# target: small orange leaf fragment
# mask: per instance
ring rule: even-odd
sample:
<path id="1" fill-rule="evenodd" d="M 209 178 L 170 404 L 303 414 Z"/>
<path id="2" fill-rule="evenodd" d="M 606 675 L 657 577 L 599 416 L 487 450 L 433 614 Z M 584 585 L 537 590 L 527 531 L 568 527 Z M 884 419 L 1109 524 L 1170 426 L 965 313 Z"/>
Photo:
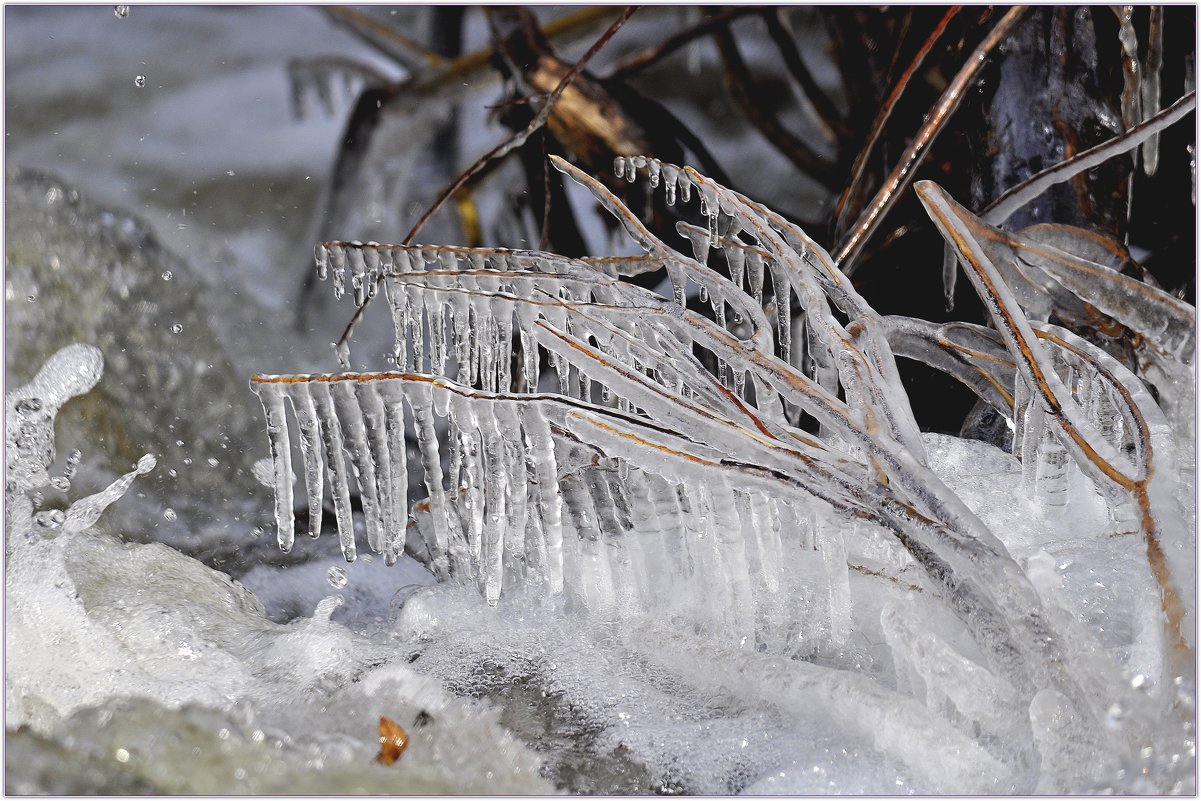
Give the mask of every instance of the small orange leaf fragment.
<path id="1" fill-rule="evenodd" d="M 384 765 L 391 765 L 397 761 L 403 753 L 409 743 L 409 736 L 403 728 L 387 717 L 381 716 L 379 723 L 379 736 L 380 750 L 374 761 Z"/>

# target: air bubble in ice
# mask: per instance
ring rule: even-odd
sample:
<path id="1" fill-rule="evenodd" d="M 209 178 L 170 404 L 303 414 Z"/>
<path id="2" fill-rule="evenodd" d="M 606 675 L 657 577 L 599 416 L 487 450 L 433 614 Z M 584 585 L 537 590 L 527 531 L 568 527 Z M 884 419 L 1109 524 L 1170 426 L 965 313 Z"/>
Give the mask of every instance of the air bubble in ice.
<path id="1" fill-rule="evenodd" d="M 328 571 L 327 576 L 329 585 L 336 589 L 340 589 L 346 586 L 348 579 L 346 570 L 337 566 L 331 566 Z"/>
<path id="2" fill-rule="evenodd" d="M 176 323 L 171 326 L 171 332 L 175 334 L 180 334 L 183 330 L 182 324 Z"/>
<path id="3" fill-rule="evenodd" d="M 173 273 L 169 270 L 164 270 L 161 275 L 162 280 L 166 281 L 170 281 L 173 277 Z"/>
<path id="4" fill-rule="evenodd" d="M 39 411 L 44 407 L 41 398 L 31 397 L 25 398 L 17 402 L 16 407 L 17 412 L 24 415 L 29 415 Z"/>
<path id="5" fill-rule="evenodd" d="M 176 513 L 172 508 L 168 507 L 163 512 L 163 518 L 168 521 L 175 521 L 177 516 Z"/>
<path id="6" fill-rule="evenodd" d="M 139 75 L 135 77 L 134 82 L 135 87 L 140 88 L 144 88 L 146 84 L 146 77 L 143 75 Z"/>
<path id="7" fill-rule="evenodd" d="M 219 466 L 219 461 L 214 457 L 209 457 L 207 460 L 208 465 L 211 467 L 215 467 Z"/>

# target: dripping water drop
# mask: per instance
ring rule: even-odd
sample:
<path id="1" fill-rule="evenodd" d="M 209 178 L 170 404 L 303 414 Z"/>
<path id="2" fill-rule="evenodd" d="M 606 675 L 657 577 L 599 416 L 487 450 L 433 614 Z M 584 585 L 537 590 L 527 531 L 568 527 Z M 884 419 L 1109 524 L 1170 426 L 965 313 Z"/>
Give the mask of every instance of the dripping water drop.
<path id="1" fill-rule="evenodd" d="M 328 571 L 327 576 L 329 585 L 336 589 L 340 589 L 346 586 L 348 579 L 345 569 L 337 566 L 331 566 Z"/>

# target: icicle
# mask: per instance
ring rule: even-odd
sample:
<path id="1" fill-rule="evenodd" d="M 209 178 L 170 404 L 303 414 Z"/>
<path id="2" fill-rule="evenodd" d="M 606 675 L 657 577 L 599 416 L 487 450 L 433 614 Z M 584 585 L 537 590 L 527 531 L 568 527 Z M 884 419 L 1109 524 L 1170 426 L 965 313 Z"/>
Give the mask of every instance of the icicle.
<path id="1" fill-rule="evenodd" d="M 379 519 L 377 542 L 371 546 L 378 553 L 389 554 L 387 544 L 392 532 L 406 524 L 407 510 L 397 512 L 393 498 L 393 483 L 394 473 L 391 461 L 385 409 L 377 388 L 378 381 L 351 381 L 359 409 L 362 413 L 367 447 L 365 457 L 371 461 Z M 372 528 L 368 525 L 369 536 Z"/>
<path id="2" fill-rule="evenodd" d="M 838 520 L 828 520 L 820 517 L 816 519 L 815 538 L 817 547 L 820 552 L 828 584 L 831 643 L 837 647 L 845 642 L 851 631 L 851 604 L 846 545 Z"/>
<path id="3" fill-rule="evenodd" d="M 1028 495 L 1033 497 L 1035 493 L 1039 445 L 1045 435 L 1045 414 L 1040 397 L 1032 395 L 1023 414 L 1023 418 L 1020 456 L 1023 469 L 1023 485 Z M 1025 384 L 1020 374 L 1017 380 L 1018 384 Z"/>
<path id="4" fill-rule="evenodd" d="M 487 392 L 495 392 L 496 364 L 498 356 L 496 349 L 497 334 L 495 321 L 491 314 L 481 310 L 480 315 L 483 319 L 477 336 L 479 365 L 477 370 L 480 387 Z"/>
<path id="5" fill-rule="evenodd" d="M 434 424 L 434 406 L 430 385 L 423 383 L 405 383 L 404 389 L 414 420 L 414 427 L 424 473 L 424 482 L 429 495 L 431 517 L 434 533 L 435 566 L 444 574 L 447 567 L 446 559 L 450 558 L 456 566 L 461 563 L 461 554 L 451 548 L 450 527 L 437 435 Z"/>
<path id="6" fill-rule="evenodd" d="M 781 359 L 787 363 L 791 364 L 791 335 L 792 331 L 791 322 L 791 285 L 787 275 L 782 266 L 773 261 L 770 266 L 777 318 L 778 340 L 781 353 Z"/>
<path id="7" fill-rule="evenodd" d="M 355 394 L 354 381 L 333 381 L 330 390 L 336 411 L 342 426 L 344 440 L 359 488 L 369 547 L 378 554 L 382 549 L 381 515 L 376 488 L 375 468 L 366 436 L 366 424 Z"/>
<path id="8" fill-rule="evenodd" d="M 385 562 L 391 566 L 404 551 L 408 521 L 408 489 L 407 446 L 403 403 L 404 395 L 402 387 L 394 382 L 380 382 L 379 391 L 384 404 L 387 447 L 390 457 L 390 470 L 392 514 L 393 527 L 385 531 L 384 548 Z"/>
<path id="9" fill-rule="evenodd" d="M 414 302 L 409 308 L 409 312 L 406 316 L 408 325 L 407 332 L 407 338 L 412 350 L 412 368 L 414 372 L 424 372 L 425 368 L 424 361 L 424 338 L 425 292 L 420 292 Z"/>
<path id="10" fill-rule="evenodd" d="M 320 536 L 323 512 L 323 503 L 324 465 L 318 448 L 321 441 L 321 426 L 309 390 L 309 382 L 298 382 L 286 385 L 288 394 L 297 422 L 300 435 L 300 448 L 304 465 L 306 490 L 308 503 L 308 534 L 312 539 Z"/>
<path id="11" fill-rule="evenodd" d="M 321 424 L 320 431 L 324 443 L 325 458 L 333 500 L 341 550 L 347 562 L 353 562 L 357 554 L 356 549 L 348 479 L 344 459 L 344 447 L 340 423 L 334 408 L 329 381 L 316 381 L 308 384 L 310 396 L 313 402 L 317 417 Z"/>
<path id="12" fill-rule="evenodd" d="M 613 166 L 613 170 L 614 176 L 618 179 L 623 179 L 625 176 L 626 160 L 623 156 L 619 156 L 614 159 Z"/>
<path id="13" fill-rule="evenodd" d="M 482 577 L 485 573 L 483 560 L 485 499 L 485 474 L 479 428 L 472 404 L 456 394 L 451 401 L 452 417 L 459 429 L 459 446 L 462 456 L 463 484 L 460 489 L 468 551 L 476 575 Z"/>
<path id="14" fill-rule="evenodd" d="M 743 249 L 732 245 L 723 248 L 723 252 L 728 264 L 731 280 L 737 288 L 742 289 L 743 285 L 743 278 L 746 267 L 746 254 Z"/>
<path id="15" fill-rule="evenodd" d="M 352 242 L 347 257 L 351 272 L 351 283 L 356 306 L 362 306 L 366 301 L 367 294 L 366 283 L 366 267 L 363 250 L 360 242 Z"/>
<path id="16" fill-rule="evenodd" d="M 619 503 L 619 493 L 615 491 L 613 473 L 608 469 L 600 467 L 586 470 L 588 476 L 587 484 L 591 495 L 600 536 L 595 547 L 596 560 L 604 563 L 602 569 L 608 576 L 615 602 L 619 598 L 624 608 L 638 608 L 645 604 L 638 587 L 638 576 L 630 557 L 629 542 L 633 538 L 628 536 L 631 523 L 627 504 Z M 592 548 L 591 544 L 585 543 L 586 549 Z"/>
<path id="17" fill-rule="evenodd" d="M 513 332 L 513 316 L 512 305 L 509 301 L 493 300 L 493 311 L 496 329 L 497 343 L 496 354 L 496 385 L 499 392 L 506 393 L 511 392 L 512 384 Z"/>
<path id="18" fill-rule="evenodd" d="M 329 265 L 330 261 L 329 251 L 323 243 L 318 243 L 314 249 L 315 263 L 319 280 L 326 280 L 328 276 Z"/>
<path id="19" fill-rule="evenodd" d="M 729 612 L 740 647 L 753 647 L 755 607 L 750 578 L 744 531 L 736 514 L 736 500 L 728 481 L 724 480 L 710 483 L 708 490 L 714 518 L 714 546 L 718 553 L 722 577 L 730 589 L 731 605 Z"/>
<path id="20" fill-rule="evenodd" d="M 1106 442 L 1120 449 L 1123 432 L 1123 422 L 1111 388 L 1100 376 L 1094 376 L 1090 384 L 1088 401 L 1084 404 L 1090 420 L 1097 428 Z"/>
<path id="21" fill-rule="evenodd" d="M 1161 103 L 1161 76 L 1163 61 L 1163 6 L 1152 6 L 1149 10 L 1148 38 L 1145 64 L 1143 64 L 1141 94 L 1142 114 L 1144 121 L 1159 112 Z M 1142 145 L 1143 168 L 1146 176 L 1154 176 L 1157 171 L 1159 155 L 1158 150 L 1160 135 L 1156 134 Z"/>
<path id="22" fill-rule="evenodd" d="M 566 396 L 570 396 L 569 375 L 570 377 L 570 365 L 567 360 L 556 353 L 552 352 L 549 355 L 549 360 L 557 373 L 559 382 L 559 394 Z"/>
<path id="23" fill-rule="evenodd" d="M 482 453 L 483 461 L 481 473 L 484 478 L 483 489 L 481 545 L 481 571 L 483 579 L 485 600 L 492 607 L 498 603 L 502 587 L 504 546 L 508 521 L 509 484 L 514 479 L 510 474 L 503 440 L 491 404 L 473 404 L 472 409 L 483 443 Z"/>
<path id="24" fill-rule="evenodd" d="M 679 195 L 683 203 L 689 203 L 691 199 L 692 182 L 686 175 L 680 173 L 677 180 Z"/>
<path id="25" fill-rule="evenodd" d="M 447 322 L 446 315 L 449 305 L 443 300 L 434 300 L 434 314 L 430 317 L 431 337 L 430 346 L 431 368 L 436 375 L 446 375 L 447 351 L 446 326 Z"/>
<path id="26" fill-rule="evenodd" d="M 653 158 L 648 161 L 648 177 L 649 185 L 653 188 L 659 187 L 661 176 L 661 163 L 659 159 Z"/>
<path id="27" fill-rule="evenodd" d="M 525 308 L 518 306 L 518 314 L 520 319 L 519 334 L 522 352 L 522 391 L 532 393 L 536 391 L 539 378 L 539 358 L 536 344 L 530 330 L 532 326 L 533 315 L 527 312 Z M 527 324 L 527 314 L 529 315 Z"/>
<path id="28" fill-rule="evenodd" d="M 556 593 L 563 591 L 563 573 L 561 500 L 553 442 L 550 429 L 538 403 L 525 403 L 521 408 L 522 423 L 530 442 L 529 456 L 536 481 L 537 509 L 545 539 L 546 572 L 551 591 Z"/>
<path id="29" fill-rule="evenodd" d="M 330 248 L 333 267 L 334 287 L 334 293 L 335 299 L 339 299 L 343 296 L 345 289 L 346 256 L 344 247 L 340 245 L 336 245 Z"/>
<path id="30" fill-rule="evenodd" d="M 745 252 L 745 259 L 749 281 L 750 292 L 756 303 L 762 307 L 763 304 L 764 262 L 758 251 L 750 250 Z"/>
<path id="31" fill-rule="evenodd" d="M 378 247 L 378 243 L 371 242 L 363 252 L 366 272 L 364 279 L 367 285 L 367 297 L 372 299 L 375 295 L 379 278 L 381 274 L 380 261 L 380 252 Z"/>
<path id="32" fill-rule="evenodd" d="M 527 444 L 513 403 L 497 403 L 494 408 L 499 433 L 503 441 L 506 479 L 506 493 L 505 504 L 507 515 L 503 545 L 505 566 L 504 573 L 514 579 L 534 579 L 534 583 L 541 583 L 532 572 L 539 568 L 530 565 L 526 553 L 526 543 L 531 515 L 527 502 L 529 477 L 527 473 Z M 525 577 L 516 573 L 524 567 Z"/>
<path id="33" fill-rule="evenodd" d="M 408 329 L 407 319 L 408 315 L 409 300 L 406 286 L 393 279 L 387 282 L 385 286 L 385 294 L 390 306 L 395 334 L 393 353 L 397 365 L 397 369 L 403 372 L 408 370 L 408 353 L 406 336 Z"/>
<path id="34" fill-rule="evenodd" d="M 713 235 L 711 231 L 707 229 L 690 226 L 682 228 L 684 234 L 689 240 L 691 244 L 695 260 L 703 265 L 707 264 L 708 256 L 713 240 Z"/>
<path id="35" fill-rule="evenodd" d="M 283 385 L 275 382 L 255 382 L 252 387 L 258 395 L 263 406 L 266 420 L 270 453 L 272 461 L 275 496 L 275 516 L 278 546 L 285 552 L 290 551 L 294 538 L 293 490 L 292 483 L 291 450 L 283 397 Z"/>
<path id="36" fill-rule="evenodd" d="M 1052 427 L 1047 426 L 1038 450 L 1035 485 L 1037 498 L 1040 504 L 1053 511 L 1060 511 L 1066 507 L 1068 499 L 1068 489 L 1069 471 L 1072 466 L 1068 452 L 1056 435 Z"/>
<path id="37" fill-rule="evenodd" d="M 686 304 L 686 294 L 687 278 L 685 273 L 675 261 L 670 259 L 665 262 L 666 271 L 673 291 L 673 299 L 679 306 L 684 307 Z"/>

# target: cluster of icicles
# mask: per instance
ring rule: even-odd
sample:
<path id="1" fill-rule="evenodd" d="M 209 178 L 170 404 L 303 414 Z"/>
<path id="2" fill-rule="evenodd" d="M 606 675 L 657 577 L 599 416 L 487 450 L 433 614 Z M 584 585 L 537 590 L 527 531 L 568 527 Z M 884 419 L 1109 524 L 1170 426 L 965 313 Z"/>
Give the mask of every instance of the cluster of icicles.
<path id="1" fill-rule="evenodd" d="M 512 589 L 569 594 L 592 608 L 682 610 L 697 624 L 752 639 L 765 635 L 756 620 L 791 621 L 836 642 L 850 626 L 847 565 L 897 583 L 944 592 L 998 674 L 1019 689 L 1053 686 L 1074 704 L 1090 707 L 1109 693 L 1081 687 L 1035 591 L 1002 543 L 928 467 L 924 447 L 896 369 L 894 354 L 923 360 L 961 380 L 1012 423 L 1031 489 L 1048 507 L 1064 506 L 1070 472 L 1082 470 L 1108 501 L 1116 525 L 1144 531 L 1151 567 L 1165 597 L 1164 648 L 1191 649 L 1191 539 L 1175 499 L 1173 428 L 1131 370 L 1071 332 L 1044 322 L 1049 309 L 1069 309 L 1081 274 L 1107 270 L 1092 304 L 1142 336 L 1166 374 L 1192 370 L 1191 307 L 1116 271 L 1057 249 L 1063 230 L 1010 234 L 983 224 L 929 183 L 918 191 L 992 313 L 997 328 L 881 316 L 870 308 L 820 246 L 777 214 L 691 170 L 640 157 L 618 161 L 615 174 L 663 188 L 668 204 L 698 195 L 706 225 L 677 224 L 694 251 L 688 256 L 661 242 L 603 185 L 558 158 L 554 166 L 588 189 L 644 250 L 640 256 L 572 259 L 544 252 L 330 242 L 315 248 L 318 272 L 364 305 L 383 287 L 396 330 L 394 372 L 255 377 L 251 383 L 266 409 L 276 491 L 278 538 L 284 550 L 293 544 L 291 451 L 285 397 L 294 409 L 308 494 L 310 536 L 320 533 L 323 482 L 329 480 L 344 556 L 355 558 L 350 476 L 357 482 L 370 547 L 392 561 L 407 549 L 443 576 L 475 581 L 490 604 Z M 664 270 L 674 290 L 670 300 L 621 279 Z M 409 473 L 422 479 L 425 499 L 411 504 Z M 710 250 L 724 254 L 729 278 L 708 266 Z M 684 304 L 694 296 L 706 314 Z"/>

